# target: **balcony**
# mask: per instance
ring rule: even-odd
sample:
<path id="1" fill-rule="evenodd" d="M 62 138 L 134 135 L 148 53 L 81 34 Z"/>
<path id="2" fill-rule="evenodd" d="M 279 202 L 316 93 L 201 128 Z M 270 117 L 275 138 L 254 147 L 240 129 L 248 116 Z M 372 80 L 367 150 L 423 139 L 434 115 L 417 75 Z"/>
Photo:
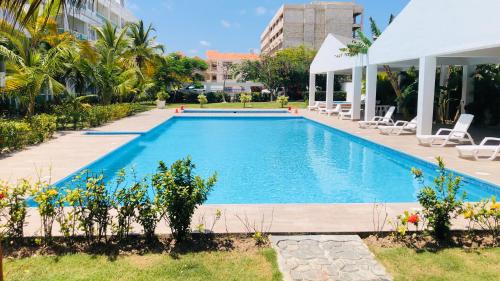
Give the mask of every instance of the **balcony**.
<path id="1" fill-rule="evenodd" d="M 103 22 L 107 21 L 107 19 L 104 15 L 99 12 L 96 12 L 96 14 L 97 18 L 98 18 Z"/>
<path id="2" fill-rule="evenodd" d="M 82 33 L 76 31 L 68 30 L 67 31 L 62 28 L 57 28 L 57 33 L 60 34 L 67 32 L 71 34 L 77 39 L 83 41 L 88 40 L 88 36 Z"/>

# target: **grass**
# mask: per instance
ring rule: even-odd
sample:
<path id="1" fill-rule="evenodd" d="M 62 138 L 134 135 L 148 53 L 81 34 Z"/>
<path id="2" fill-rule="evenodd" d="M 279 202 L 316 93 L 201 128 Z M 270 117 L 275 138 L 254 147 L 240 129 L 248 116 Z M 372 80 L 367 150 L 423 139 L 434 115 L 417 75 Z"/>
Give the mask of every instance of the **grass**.
<path id="1" fill-rule="evenodd" d="M 435 253 L 426 251 L 420 252 L 406 248 L 388 248 L 370 247 L 377 258 L 393 276 L 395 281 L 402 280 L 460 280 L 464 281 L 469 280 L 500 280 L 500 248 L 487 249 L 472 251 L 466 251 L 463 249 L 457 248 L 441 250 Z"/>
<path id="2" fill-rule="evenodd" d="M 279 103 L 275 102 L 252 102 L 246 104 L 246 108 L 270 109 L 280 109 L 281 107 Z M 205 108 L 217 108 L 222 109 L 226 108 L 231 109 L 243 108 L 243 103 L 210 103 L 212 104 L 207 104 L 202 107 Z M 183 105 L 187 108 L 200 108 L 200 104 L 168 104 L 168 108 L 179 108 Z M 306 108 L 307 105 L 306 102 L 289 102 L 285 107 L 291 106 L 294 108 Z"/>
<path id="3" fill-rule="evenodd" d="M 181 281 L 238 280 L 261 280 L 278 281 L 282 278 L 277 266 L 276 255 L 272 249 L 263 249 L 263 250 L 243 252 L 208 252 L 185 254 L 174 258 L 167 254 L 160 254 L 121 256 L 114 261 L 105 256 L 97 256 L 82 254 L 78 254 L 56 257 L 35 257 L 16 260 L 6 260 L 5 265 L 6 280 L 14 281 L 21 280 L 57 281 L 88 280 L 125 280 L 129 281 L 142 280 L 177 280 Z"/>

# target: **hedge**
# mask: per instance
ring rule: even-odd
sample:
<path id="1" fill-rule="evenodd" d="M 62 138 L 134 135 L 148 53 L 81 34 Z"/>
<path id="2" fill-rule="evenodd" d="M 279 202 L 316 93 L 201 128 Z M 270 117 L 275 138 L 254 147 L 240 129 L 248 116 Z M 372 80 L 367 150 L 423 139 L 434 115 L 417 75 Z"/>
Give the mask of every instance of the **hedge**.
<path id="1" fill-rule="evenodd" d="M 46 114 L 42 114 L 31 117 L 31 119 L 21 120 L 8 120 L 0 119 L 0 152 L 11 151 L 20 149 L 26 146 L 40 143 L 52 137 L 56 130 L 56 122 L 57 118 L 54 116 Z"/>

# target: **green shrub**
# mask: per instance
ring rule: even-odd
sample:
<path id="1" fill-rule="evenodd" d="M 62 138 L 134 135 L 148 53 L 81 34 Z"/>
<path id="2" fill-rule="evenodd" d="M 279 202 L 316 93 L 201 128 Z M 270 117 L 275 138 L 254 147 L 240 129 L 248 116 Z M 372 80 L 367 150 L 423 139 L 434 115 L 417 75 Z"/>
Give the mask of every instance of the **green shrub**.
<path id="1" fill-rule="evenodd" d="M 277 101 L 280 105 L 282 109 L 285 105 L 289 104 L 288 103 L 288 99 L 289 100 L 288 96 L 282 95 L 277 98 Z"/>
<path id="2" fill-rule="evenodd" d="M 159 162 L 158 172 L 153 176 L 152 181 L 154 187 L 159 196 L 158 204 L 166 206 L 168 221 L 174 237 L 179 241 L 186 239 L 189 233 L 192 216 L 197 207 L 205 202 L 209 193 L 212 189 L 216 182 L 216 173 L 204 181 L 201 177 L 192 175 L 195 167 L 190 157 L 188 158 L 176 161 L 170 168 L 166 166 L 164 162 Z"/>
<path id="3" fill-rule="evenodd" d="M 201 94 L 199 95 L 198 96 L 198 101 L 200 105 L 201 108 L 203 108 L 203 105 L 208 103 L 207 97 L 205 95 Z"/>
<path id="4" fill-rule="evenodd" d="M 30 144 L 30 139 L 31 127 L 29 123 L 24 121 L 12 121 L 4 120 L 0 119 L 0 152 L 5 150 L 10 151 L 22 148 L 29 144 Z"/>
<path id="5" fill-rule="evenodd" d="M 10 184 L 7 182 L 0 182 L 0 206 L 2 221 L 5 224 L 1 226 L 5 228 L 7 236 L 14 239 L 18 239 L 23 238 L 24 231 L 23 233 L 27 212 L 27 203 L 26 199 L 28 196 L 31 186 L 27 180 L 20 180 L 15 184 Z"/>
<path id="6" fill-rule="evenodd" d="M 30 142 L 34 144 L 43 142 L 51 138 L 54 134 L 57 128 L 57 119 L 55 116 L 46 114 L 39 114 L 41 115 L 36 115 L 31 118 L 30 123 L 31 131 L 30 138 Z"/>
<path id="7" fill-rule="evenodd" d="M 32 191 L 33 200 L 37 205 L 37 209 L 41 218 L 42 224 L 42 234 L 44 237 L 47 244 L 52 238 L 52 231 L 54 222 L 56 219 L 57 214 L 60 209 L 62 197 L 60 190 L 55 186 L 42 182 L 38 182 L 35 186 Z"/>
<path id="8" fill-rule="evenodd" d="M 433 229 L 431 233 L 436 240 L 443 241 L 450 237 L 451 218 L 457 217 L 458 213 L 462 206 L 466 196 L 465 192 L 459 197 L 459 191 L 461 187 L 461 177 L 456 177 L 453 173 L 449 172 L 445 169 L 445 165 L 442 159 L 438 156 L 437 160 L 439 166 L 438 175 L 434 180 L 434 187 L 424 185 L 423 171 L 413 168 L 412 171 L 418 181 L 424 186 L 417 195 L 419 203 L 423 206 L 423 214 L 428 221 L 428 225 Z"/>
<path id="9" fill-rule="evenodd" d="M 117 186 L 114 196 L 114 207 L 117 211 L 117 219 L 116 232 L 119 239 L 127 239 L 132 226 L 133 221 L 136 219 L 136 210 L 140 209 L 140 200 L 147 191 L 147 186 L 144 181 L 137 181 L 130 186 L 122 185 L 125 181 L 125 171 L 122 170 L 118 173 Z"/>
<path id="10" fill-rule="evenodd" d="M 247 107 L 246 106 L 246 103 L 248 103 L 252 101 L 252 95 L 250 94 L 241 93 L 239 98 L 241 103 L 243 103 L 243 108 Z"/>

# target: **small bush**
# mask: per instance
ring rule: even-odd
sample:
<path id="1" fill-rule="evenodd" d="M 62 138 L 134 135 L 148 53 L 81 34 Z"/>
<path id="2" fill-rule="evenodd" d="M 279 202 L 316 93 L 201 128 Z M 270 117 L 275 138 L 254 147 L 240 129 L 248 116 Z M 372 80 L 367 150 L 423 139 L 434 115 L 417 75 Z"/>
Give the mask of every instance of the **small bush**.
<path id="1" fill-rule="evenodd" d="M 461 179 L 445 169 L 445 165 L 442 159 L 438 156 L 437 160 L 439 166 L 438 175 L 434 180 L 435 187 L 425 186 L 425 185 L 422 171 L 414 168 L 413 167 L 412 172 L 417 180 L 424 186 L 417 195 L 419 203 L 424 207 L 423 214 L 428 221 L 428 226 L 432 229 L 431 233 L 437 241 L 444 241 L 450 237 L 451 218 L 456 218 L 466 196 L 465 192 L 459 197 L 459 191 L 461 187 Z"/>
<path id="2" fill-rule="evenodd" d="M 243 103 L 243 108 L 245 108 L 247 103 L 251 102 L 252 100 L 252 95 L 250 94 L 241 93 L 239 98 L 241 103 Z"/>
<path id="3" fill-rule="evenodd" d="M 27 180 L 20 180 L 15 184 L 10 184 L 7 182 L 0 182 L 0 206 L 2 221 L 6 224 L 1 226 L 5 228 L 7 236 L 14 239 L 19 239 L 23 238 L 24 231 L 23 233 L 27 212 L 27 203 L 26 199 L 28 196 L 31 186 Z"/>
<path id="4" fill-rule="evenodd" d="M 192 216 L 196 208 L 207 200 L 208 195 L 216 183 L 216 174 L 212 175 L 208 180 L 203 180 L 201 177 L 192 175 L 195 167 L 190 157 L 185 159 L 176 161 L 169 169 L 163 162 L 159 162 L 158 172 L 153 176 L 152 181 L 156 191 L 160 195 L 158 204 L 166 206 L 168 221 L 174 236 L 177 240 L 182 240 L 186 239 L 189 232 Z"/>
<path id="5" fill-rule="evenodd" d="M 30 123 L 31 132 L 30 137 L 30 142 L 33 142 L 34 144 L 43 142 L 51 138 L 54 134 L 56 130 L 57 126 L 57 118 L 54 116 L 46 114 L 39 114 L 41 115 L 36 115 L 31 118 Z"/>
<path id="6" fill-rule="evenodd" d="M 280 105 L 282 109 L 286 104 L 287 106 L 288 102 L 289 98 L 287 96 L 283 95 L 281 97 L 280 95 L 277 99 L 277 101 Z"/>
<path id="7" fill-rule="evenodd" d="M 30 139 L 31 127 L 29 123 L 24 121 L 12 121 L 4 120 L 0 119 L 0 152 L 5 150 L 10 151 L 20 149 L 30 144 Z"/>
<path id="8" fill-rule="evenodd" d="M 197 96 L 197 98 L 201 108 L 203 108 L 203 105 L 208 103 L 207 97 L 205 95 L 201 94 Z"/>
<path id="9" fill-rule="evenodd" d="M 486 231 L 491 234 L 494 239 L 494 245 L 498 245 L 500 242 L 500 203 L 498 203 L 495 196 L 492 196 L 491 199 L 481 200 L 480 202 L 472 204 L 473 203 L 468 203 L 462 211 L 464 218 L 469 221 L 470 230 L 475 228 L 473 227 L 478 227 L 481 229 Z"/>
<path id="10" fill-rule="evenodd" d="M 42 222 L 42 234 L 44 237 L 47 244 L 52 238 L 52 229 L 58 213 L 62 198 L 61 193 L 57 187 L 39 181 L 35 186 L 32 191 L 33 199 L 37 205 L 37 209 L 41 218 Z"/>

